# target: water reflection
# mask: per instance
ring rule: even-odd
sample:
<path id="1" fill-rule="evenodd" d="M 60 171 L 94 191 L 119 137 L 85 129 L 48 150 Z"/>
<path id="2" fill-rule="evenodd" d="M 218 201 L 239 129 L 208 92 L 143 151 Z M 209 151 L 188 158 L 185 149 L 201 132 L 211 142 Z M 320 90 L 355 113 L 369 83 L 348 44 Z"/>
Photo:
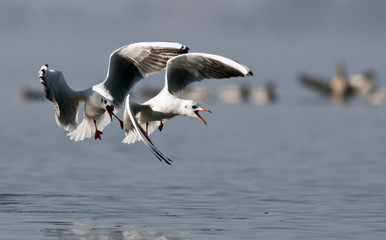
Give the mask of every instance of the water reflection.
<path id="1" fill-rule="evenodd" d="M 126 240 L 178 240 L 182 240 L 186 238 L 174 237 L 167 237 L 161 232 L 134 231 L 124 230 L 120 230 L 116 228 L 60 228 L 54 227 L 56 228 L 47 228 L 43 230 L 45 236 L 60 239 L 103 239 Z M 55 222 L 52 222 L 53 225 L 59 225 Z"/>
<path id="2" fill-rule="evenodd" d="M 125 239 L 135 240 L 165 240 L 169 239 L 176 240 L 186 239 L 177 236 L 173 237 L 166 236 L 163 232 L 157 231 L 145 231 L 145 226 L 135 225 L 129 225 L 122 223 L 118 223 L 102 227 L 99 226 L 102 220 L 98 217 L 86 218 L 81 218 L 86 214 L 97 214 L 98 210 L 90 210 L 92 213 L 82 207 L 73 205 L 72 209 L 67 207 L 73 202 L 86 201 L 90 203 L 91 199 L 84 199 L 88 197 L 81 195 L 76 196 L 56 194 L 28 194 L 0 193 L 0 213 L 16 215 L 20 215 L 22 218 L 17 218 L 12 221 L 8 218 L 8 224 L 17 224 L 21 226 L 33 226 L 33 229 L 41 229 L 40 232 L 46 237 L 53 239 L 118 239 L 127 240 Z M 68 221 L 69 216 L 72 219 L 79 219 L 76 221 Z M 55 220 L 45 220 L 51 217 L 55 217 Z M 50 206 L 54 202 L 60 205 Z M 95 196 L 92 200 L 96 201 Z M 71 202 L 66 203 L 67 199 Z"/>

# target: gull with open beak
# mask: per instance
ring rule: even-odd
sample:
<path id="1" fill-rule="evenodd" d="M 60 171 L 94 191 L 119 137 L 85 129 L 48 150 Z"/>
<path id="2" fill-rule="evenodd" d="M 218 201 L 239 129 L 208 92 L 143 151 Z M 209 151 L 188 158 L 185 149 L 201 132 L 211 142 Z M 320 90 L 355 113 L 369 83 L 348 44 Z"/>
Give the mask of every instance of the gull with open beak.
<path id="1" fill-rule="evenodd" d="M 192 100 L 185 100 L 178 97 L 185 88 L 191 83 L 200 81 L 204 79 L 220 79 L 236 77 L 250 76 L 254 74 L 245 66 L 228 58 L 216 55 L 203 53 L 188 53 L 171 58 L 166 64 L 165 83 L 163 89 L 153 98 L 142 104 L 136 103 L 130 99 L 130 94 L 126 98 L 126 104 L 124 116 L 124 127 L 126 136 L 122 142 L 129 144 L 140 140 L 145 141 L 144 134 L 140 134 L 139 126 L 143 129 L 147 136 L 153 132 L 157 127 L 161 131 L 165 121 L 179 115 L 197 118 L 206 124 L 206 121 L 200 116 L 199 112 L 202 111 L 212 113 L 208 109 L 204 109 L 196 102 Z"/>
<path id="2" fill-rule="evenodd" d="M 62 73 L 59 71 L 48 69 L 48 65 L 43 65 L 39 71 L 39 77 L 46 94 L 46 98 L 53 103 L 55 111 L 55 117 L 58 125 L 68 131 L 68 135 L 72 140 L 79 141 L 90 138 L 94 135 L 95 140 L 101 139 L 102 130 L 111 122 L 113 116 L 119 120 L 121 128 L 123 128 L 123 123 L 115 114 L 123 104 L 126 96 L 132 87 L 139 81 L 148 75 L 164 69 L 168 60 L 173 57 L 188 51 L 188 48 L 182 44 L 170 42 L 140 42 L 121 47 L 110 54 L 108 72 L 104 81 L 85 90 L 81 91 L 73 91 L 67 84 Z M 84 103 L 84 117 L 81 123 L 78 124 L 78 109 L 80 103 Z"/>

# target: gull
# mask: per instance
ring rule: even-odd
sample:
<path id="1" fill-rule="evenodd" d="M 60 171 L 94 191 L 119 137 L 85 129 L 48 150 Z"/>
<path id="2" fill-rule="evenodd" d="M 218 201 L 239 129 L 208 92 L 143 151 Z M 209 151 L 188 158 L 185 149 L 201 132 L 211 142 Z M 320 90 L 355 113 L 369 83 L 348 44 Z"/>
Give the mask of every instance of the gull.
<path id="1" fill-rule="evenodd" d="M 142 104 L 135 103 L 127 94 L 124 116 L 124 128 L 126 136 L 122 142 L 129 144 L 142 140 L 149 148 L 149 140 L 147 136 L 157 128 L 161 131 L 163 127 L 163 122 L 178 115 L 191 117 L 200 119 L 206 125 L 206 121 L 200 116 L 199 111 L 211 112 L 210 110 L 202 108 L 196 101 L 182 99 L 178 97 L 186 87 L 191 83 L 201 81 L 204 79 L 219 79 L 237 77 L 252 76 L 253 74 L 247 67 L 231 59 L 222 56 L 204 53 L 188 53 L 171 58 L 166 64 L 165 81 L 163 89 L 154 97 Z"/>
<path id="2" fill-rule="evenodd" d="M 345 64 L 342 62 L 337 62 L 335 68 L 335 75 L 329 81 L 323 78 L 302 74 L 299 79 L 301 83 L 305 86 L 318 92 L 323 95 L 331 98 L 336 103 L 344 103 L 354 95 L 355 91 L 348 81 L 347 73 Z"/>
<path id="3" fill-rule="evenodd" d="M 39 71 L 39 77 L 44 89 L 46 98 L 52 102 L 54 106 L 56 122 L 61 127 L 68 131 L 68 135 L 71 140 L 80 141 L 86 138 L 91 138 L 93 133 L 95 140 L 101 139 L 102 130 L 111 122 L 113 116 L 118 119 L 123 129 L 123 122 L 116 116 L 115 112 L 121 108 L 130 89 L 139 81 L 150 74 L 152 74 L 164 69 L 168 60 L 173 57 L 186 52 L 190 49 L 182 44 L 171 42 L 140 42 L 121 47 L 111 53 L 109 60 L 108 72 L 104 81 L 85 90 L 81 91 L 75 91 L 70 88 L 66 82 L 62 72 L 49 69 L 47 64 L 42 66 Z M 84 103 L 84 117 L 81 123 L 78 125 L 78 109 L 80 103 Z"/>

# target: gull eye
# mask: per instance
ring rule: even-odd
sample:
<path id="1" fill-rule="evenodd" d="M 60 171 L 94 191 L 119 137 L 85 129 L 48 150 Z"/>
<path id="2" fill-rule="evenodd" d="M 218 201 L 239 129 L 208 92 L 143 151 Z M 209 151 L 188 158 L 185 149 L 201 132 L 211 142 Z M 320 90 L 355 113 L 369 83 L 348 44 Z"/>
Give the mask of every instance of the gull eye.
<path id="1" fill-rule="evenodd" d="M 104 104 L 107 104 L 107 102 L 108 101 L 104 100 Z"/>
<path id="2" fill-rule="evenodd" d="M 197 107 L 198 106 L 194 105 L 193 104 L 192 109 L 196 109 Z"/>

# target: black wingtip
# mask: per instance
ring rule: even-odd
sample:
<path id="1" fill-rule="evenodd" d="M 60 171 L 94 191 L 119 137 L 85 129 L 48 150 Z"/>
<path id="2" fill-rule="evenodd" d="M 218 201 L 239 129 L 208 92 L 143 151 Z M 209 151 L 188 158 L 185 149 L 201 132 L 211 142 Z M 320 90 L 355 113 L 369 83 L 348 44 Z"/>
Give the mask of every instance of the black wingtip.
<path id="1" fill-rule="evenodd" d="M 167 162 L 165 159 L 165 163 L 171 166 L 172 164 L 172 160 L 168 159 Z"/>
<path id="2" fill-rule="evenodd" d="M 48 87 L 46 80 L 46 73 L 48 69 L 48 64 L 44 64 L 39 70 L 39 74 L 40 82 L 43 86 L 44 91 L 45 93 L 45 97 L 50 101 L 54 101 L 51 91 Z"/>
<path id="3" fill-rule="evenodd" d="M 158 161 L 164 162 L 169 165 L 173 165 L 172 164 L 173 161 L 165 156 L 159 155 L 157 153 L 156 157 L 160 160 Z"/>
<path id="4" fill-rule="evenodd" d="M 39 78 L 44 81 L 45 79 L 45 74 L 48 68 L 48 64 L 46 64 L 42 66 L 39 70 Z"/>
<path id="5" fill-rule="evenodd" d="M 187 45 L 182 45 L 181 50 L 180 48 L 180 52 L 181 54 L 188 53 L 189 49 L 190 51 L 189 47 L 185 46 Z"/>

